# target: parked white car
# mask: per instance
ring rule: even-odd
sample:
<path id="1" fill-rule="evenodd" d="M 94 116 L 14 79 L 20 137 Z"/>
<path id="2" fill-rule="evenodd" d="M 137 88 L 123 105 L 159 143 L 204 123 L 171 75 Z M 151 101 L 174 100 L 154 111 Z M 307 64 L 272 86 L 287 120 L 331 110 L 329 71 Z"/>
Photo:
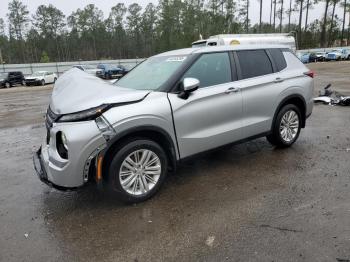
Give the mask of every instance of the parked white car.
<path id="1" fill-rule="evenodd" d="M 76 68 L 81 70 L 89 74 L 97 76 L 95 75 L 98 75 L 100 73 L 102 73 L 102 69 L 99 69 L 95 67 L 88 65 L 74 65 L 73 68 Z"/>
<path id="2" fill-rule="evenodd" d="M 38 72 L 34 72 L 32 75 L 28 76 L 25 77 L 25 82 L 27 86 L 32 85 L 43 85 L 51 83 L 55 83 L 56 79 L 57 81 L 57 76 L 55 73 L 46 71 L 36 71 Z"/>

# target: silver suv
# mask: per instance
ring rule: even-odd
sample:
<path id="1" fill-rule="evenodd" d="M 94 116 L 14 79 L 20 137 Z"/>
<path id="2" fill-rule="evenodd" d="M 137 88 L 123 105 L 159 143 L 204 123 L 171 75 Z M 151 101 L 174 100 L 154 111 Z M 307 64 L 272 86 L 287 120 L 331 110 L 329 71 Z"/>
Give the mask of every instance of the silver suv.
<path id="1" fill-rule="evenodd" d="M 268 141 L 278 147 L 289 147 L 296 141 L 313 107 L 313 72 L 308 70 L 291 51 L 280 46 L 253 46 L 230 46 L 195 48 L 177 50 L 157 55 L 147 59 L 113 85 L 76 69 L 67 72 L 56 82 L 46 117 L 47 134 L 41 147 L 34 157 L 34 165 L 40 179 L 51 186 L 60 189 L 71 189 L 80 187 L 91 181 L 102 185 L 106 185 L 122 199 L 131 202 L 138 202 L 148 199 L 158 191 L 169 171 L 175 171 L 178 162 L 191 156 L 225 145 L 259 137 L 266 136 Z"/>

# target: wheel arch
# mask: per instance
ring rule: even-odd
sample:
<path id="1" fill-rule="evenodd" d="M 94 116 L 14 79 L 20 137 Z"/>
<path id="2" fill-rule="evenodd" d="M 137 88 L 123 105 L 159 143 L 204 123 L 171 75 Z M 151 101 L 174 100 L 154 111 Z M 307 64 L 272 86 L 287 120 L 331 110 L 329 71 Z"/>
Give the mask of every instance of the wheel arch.
<path id="1" fill-rule="evenodd" d="M 301 127 L 303 128 L 305 127 L 306 119 L 306 104 L 305 100 L 302 95 L 297 94 L 293 94 L 286 97 L 280 102 L 274 114 L 273 121 L 272 120 L 271 130 L 272 130 L 276 120 L 278 113 L 281 109 L 284 106 L 288 104 L 293 104 L 297 106 L 300 110 L 301 111 L 302 123 Z"/>
<path id="2" fill-rule="evenodd" d="M 147 138 L 153 141 L 158 143 L 164 150 L 167 156 L 169 165 L 171 171 L 176 171 L 177 156 L 176 158 L 177 151 L 173 140 L 169 134 L 163 129 L 159 127 L 150 125 L 148 126 L 140 126 L 133 128 L 128 129 L 118 134 L 109 141 L 107 142 L 107 146 L 103 152 L 102 175 L 104 179 L 108 179 L 108 168 L 113 156 L 115 152 L 122 143 L 133 138 Z"/>

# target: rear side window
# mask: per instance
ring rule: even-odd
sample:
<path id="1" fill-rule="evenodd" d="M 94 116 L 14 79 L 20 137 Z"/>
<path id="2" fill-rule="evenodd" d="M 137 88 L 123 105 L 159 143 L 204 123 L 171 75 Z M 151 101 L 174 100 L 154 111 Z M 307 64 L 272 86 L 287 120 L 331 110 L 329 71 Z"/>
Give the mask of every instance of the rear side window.
<path id="1" fill-rule="evenodd" d="M 200 81 L 200 87 L 206 87 L 220 84 L 225 83 L 232 82 L 230 62 L 229 54 L 226 52 L 221 53 L 216 53 L 204 54 L 196 61 L 194 63 L 190 68 L 185 74 L 183 78 L 189 77 L 196 78 Z"/>
<path id="2" fill-rule="evenodd" d="M 271 55 L 272 59 L 273 59 L 276 66 L 277 71 L 280 71 L 287 67 L 287 65 L 283 54 L 281 49 L 269 49 L 269 51 Z"/>
<path id="3" fill-rule="evenodd" d="M 243 51 L 238 51 L 236 52 L 238 57 L 241 70 L 242 77 L 243 79 L 255 77 L 269 74 L 273 73 L 273 70 L 271 62 L 265 50 L 241 50 Z"/>

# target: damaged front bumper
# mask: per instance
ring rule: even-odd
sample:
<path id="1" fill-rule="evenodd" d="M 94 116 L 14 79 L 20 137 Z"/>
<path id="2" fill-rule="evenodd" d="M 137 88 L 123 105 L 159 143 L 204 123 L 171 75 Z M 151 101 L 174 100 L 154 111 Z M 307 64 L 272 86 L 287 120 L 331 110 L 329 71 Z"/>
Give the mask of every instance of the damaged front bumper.
<path id="1" fill-rule="evenodd" d="M 38 151 L 34 153 L 33 159 L 34 167 L 38 176 L 41 181 L 50 186 L 60 190 L 73 190 L 85 185 L 89 181 L 93 181 L 95 177 L 94 170 L 96 158 L 105 147 L 106 141 L 101 132 L 97 127 L 95 121 L 83 121 L 85 122 L 65 123 L 56 123 L 47 131 L 47 135 Z M 58 139 L 60 133 L 64 133 L 67 140 L 68 150 L 67 158 L 62 157 L 59 152 Z"/>
<path id="2" fill-rule="evenodd" d="M 50 187 L 52 187 L 58 190 L 65 191 L 70 190 L 74 190 L 78 188 L 74 187 L 65 187 L 57 185 L 48 180 L 48 176 L 42 157 L 42 150 L 40 146 L 40 149 L 36 152 L 34 153 L 33 158 L 33 162 L 34 168 L 40 181 L 41 181 Z"/>

